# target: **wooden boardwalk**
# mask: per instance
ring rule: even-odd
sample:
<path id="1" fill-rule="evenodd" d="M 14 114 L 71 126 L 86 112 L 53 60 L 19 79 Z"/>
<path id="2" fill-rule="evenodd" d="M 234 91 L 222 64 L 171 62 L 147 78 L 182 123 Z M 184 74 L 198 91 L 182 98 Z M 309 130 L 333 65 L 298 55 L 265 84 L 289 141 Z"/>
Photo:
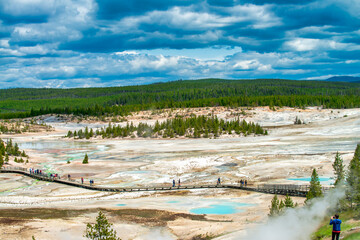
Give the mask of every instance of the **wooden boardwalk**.
<path id="1" fill-rule="evenodd" d="M 309 185 L 289 185 L 271 184 L 267 184 L 255 186 L 243 186 L 236 184 L 227 184 L 211 185 L 207 184 L 191 185 L 185 185 L 173 187 L 169 186 L 137 187 L 130 188 L 98 186 L 94 185 L 83 184 L 70 179 L 71 180 L 67 180 L 49 176 L 45 174 L 36 174 L 30 173 L 29 169 L 23 168 L 4 168 L 0 169 L 0 173 L 11 173 L 20 174 L 36 179 L 43 181 L 53 182 L 66 185 L 90 190 L 112 192 L 128 192 L 151 191 L 165 191 L 180 190 L 203 189 L 219 188 L 226 189 L 234 189 L 257 192 L 262 193 L 269 194 L 288 195 L 290 196 L 305 197 L 309 189 Z M 328 187 L 323 187 L 323 192 L 325 192 L 331 189 Z"/>

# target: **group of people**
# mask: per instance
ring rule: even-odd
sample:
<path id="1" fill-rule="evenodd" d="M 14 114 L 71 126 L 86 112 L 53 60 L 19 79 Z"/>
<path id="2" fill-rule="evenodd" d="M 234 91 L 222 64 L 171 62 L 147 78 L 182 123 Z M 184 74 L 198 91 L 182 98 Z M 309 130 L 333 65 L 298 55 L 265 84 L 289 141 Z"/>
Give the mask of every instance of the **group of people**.
<path id="1" fill-rule="evenodd" d="M 91 187 L 94 183 L 94 180 L 90 179 L 89 182 Z M 84 184 L 84 179 L 85 178 L 81 177 L 81 184 Z M 68 179 L 70 182 L 71 178 L 71 176 L 69 173 L 68 175 Z"/>
<path id="2" fill-rule="evenodd" d="M 241 179 L 239 182 L 239 183 L 242 187 L 245 186 L 246 188 L 247 184 L 247 180 L 245 179 L 246 180 Z"/>
<path id="3" fill-rule="evenodd" d="M 59 178 L 61 177 L 57 174 L 51 173 L 52 174 L 46 173 L 42 170 L 41 169 L 37 169 L 29 168 L 29 173 L 32 174 L 40 175 L 45 176 L 52 178 Z"/>
<path id="4" fill-rule="evenodd" d="M 175 187 L 176 186 L 176 182 L 174 178 L 173 180 L 172 187 Z M 178 187 L 182 186 L 181 185 L 181 181 L 179 178 L 178 183 Z"/>
<path id="5" fill-rule="evenodd" d="M 94 180 L 90 180 L 90 185 L 91 187 L 94 183 Z"/>
<path id="6" fill-rule="evenodd" d="M 34 169 L 30 168 L 29 171 L 30 174 L 40 174 L 41 175 L 42 174 L 42 170 L 38 169 Z"/>
<path id="7" fill-rule="evenodd" d="M 172 187 L 176 187 L 176 182 L 174 178 L 172 182 Z M 221 185 L 221 181 L 220 176 L 217 180 L 217 185 Z M 179 178 L 178 183 L 178 187 L 182 186 L 181 185 L 181 181 Z"/>

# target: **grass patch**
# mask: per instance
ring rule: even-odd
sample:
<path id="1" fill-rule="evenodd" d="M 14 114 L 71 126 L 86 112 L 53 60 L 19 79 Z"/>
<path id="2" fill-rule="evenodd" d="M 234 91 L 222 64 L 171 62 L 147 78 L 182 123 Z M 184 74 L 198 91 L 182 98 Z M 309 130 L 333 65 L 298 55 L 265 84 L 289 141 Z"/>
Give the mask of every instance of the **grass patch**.
<path id="1" fill-rule="evenodd" d="M 342 240 L 359 240 L 360 238 L 360 232 L 359 232 L 357 233 L 355 233 L 347 236 Z"/>
<path id="2" fill-rule="evenodd" d="M 332 233 L 332 225 L 328 225 L 330 224 L 328 222 L 327 225 L 324 225 L 318 229 L 318 231 L 314 234 L 312 239 L 316 240 L 320 240 L 323 239 L 327 237 L 331 237 Z M 349 224 L 345 222 L 344 221 L 341 225 L 341 230 L 344 231 L 348 230 L 357 225 L 355 224 Z"/>
<path id="3" fill-rule="evenodd" d="M 348 210 L 340 213 L 340 218 L 342 221 L 341 228 L 343 236 L 345 235 L 345 232 L 353 228 L 353 227 L 357 227 L 360 226 L 360 223 L 358 222 L 359 218 L 359 213 L 358 213 L 354 210 Z M 317 231 L 313 234 L 311 239 L 314 240 L 320 240 L 324 239 L 329 238 L 331 239 L 332 231 L 332 225 L 329 225 L 330 219 L 330 217 L 326 217 L 323 221 Z"/>

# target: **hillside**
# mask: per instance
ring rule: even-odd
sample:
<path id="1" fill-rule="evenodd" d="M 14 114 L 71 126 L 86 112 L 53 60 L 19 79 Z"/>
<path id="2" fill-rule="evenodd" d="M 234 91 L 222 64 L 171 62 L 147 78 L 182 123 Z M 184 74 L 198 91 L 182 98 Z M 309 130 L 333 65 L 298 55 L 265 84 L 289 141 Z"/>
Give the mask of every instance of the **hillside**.
<path id="1" fill-rule="evenodd" d="M 360 83 L 360 77 L 344 76 L 336 76 L 326 79 L 326 81 L 339 82 L 347 82 Z"/>
<path id="2" fill-rule="evenodd" d="M 246 80 L 204 79 L 200 80 L 176 81 L 164 83 L 158 83 L 147 85 L 119 87 L 97 88 L 51 89 L 31 89 L 21 88 L 0 90 L 0 118 L 8 118 L 27 117 L 50 113 L 80 114 L 87 115 L 101 115 L 106 114 L 125 115 L 132 111 L 178 107 L 230 106 L 288 106 L 292 107 L 319 106 L 338 108 L 360 107 L 360 83 L 353 83 L 314 81 L 303 81 L 268 79 Z"/>

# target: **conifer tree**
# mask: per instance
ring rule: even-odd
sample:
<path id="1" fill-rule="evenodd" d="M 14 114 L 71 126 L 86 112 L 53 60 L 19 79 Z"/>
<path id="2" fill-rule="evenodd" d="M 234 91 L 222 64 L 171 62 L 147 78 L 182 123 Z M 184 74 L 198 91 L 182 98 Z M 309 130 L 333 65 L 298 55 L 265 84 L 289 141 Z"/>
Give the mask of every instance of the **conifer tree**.
<path id="1" fill-rule="evenodd" d="M 270 217 L 274 217 L 278 215 L 280 211 L 279 212 L 279 207 L 280 203 L 278 198 L 276 194 L 272 199 L 270 209 L 270 213 L 267 215 Z"/>
<path id="2" fill-rule="evenodd" d="M 280 200 L 279 207 L 279 213 L 282 213 L 283 212 L 285 208 L 285 204 L 283 200 Z"/>
<path id="3" fill-rule="evenodd" d="M 0 167 L 1 169 L 4 163 L 3 155 L 0 153 Z"/>
<path id="4" fill-rule="evenodd" d="M 105 215 L 100 211 L 96 219 L 96 223 L 92 224 L 88 223 L 86 229 L 86 231 L 84 237 L 85 237 L 92 240 L 119 240 L 121 239 L 116 236 L 116 231 L 112 229 L 112 224 L 108 222 L 108 221 Z"/>
<path id="5" fill-rule="evenodd" d="M 335 183 L 333 184 L 337 185 L 342 181 L 345 179 L 345 173 L 344 169 L 343 160 L 340 156 L 341 155 L 337 152 L 336 154 L 334 163 L 332 164 L 334 171 L 335 179 Z"/>
<path id="6" fill-rule="evenodd" d="M 306 196 L 306 200 L 305 202 L 309 201 L 311 199 L 323 196 L 322 189 L 319 179 L 319 177 L 316 171 L 316 169 L 313 169 L 312 175 L 311 178 L 309 191 Z"/>
<path id="7" fill-rule="evenodd" d="M 13 150 L 13 155 L 17 156 L 21 155 L 20 154 L 19 148 L 17 143 L 16 142 Z"/>
<path id="8" fill-rule="evenodd" d="M 84 159 L 83 158 L 82 164 L 88 164 L 88 156 L 86 152 Z"/>
<path id="9" fill-rule="evenodd" d="M 293 201 L 290 196 L 287 195 L 289 194 L 287 194 L 284 200 L 284 204 L 286 208 L 294 208 L 295 206 Z"/>
<path id="10" fill-rule="evenodd" d="M 348 199 L 350 199 L 351 205 L 352 207 L 352 203 L 360 204 L 360 144 L 358 144 L 355 151 L 354 156 L 350 162 L 348 169 L 347 175 L 347 179 L 346 180 L 349 187 L 350 188 L 347 193 Z"/>
<path id="11" fill-rule="evenodd" d="M 67 137 L 69 138 L 73 136 L 73 135 L 72 131 L 69 130 L 66 136 Z"/>

